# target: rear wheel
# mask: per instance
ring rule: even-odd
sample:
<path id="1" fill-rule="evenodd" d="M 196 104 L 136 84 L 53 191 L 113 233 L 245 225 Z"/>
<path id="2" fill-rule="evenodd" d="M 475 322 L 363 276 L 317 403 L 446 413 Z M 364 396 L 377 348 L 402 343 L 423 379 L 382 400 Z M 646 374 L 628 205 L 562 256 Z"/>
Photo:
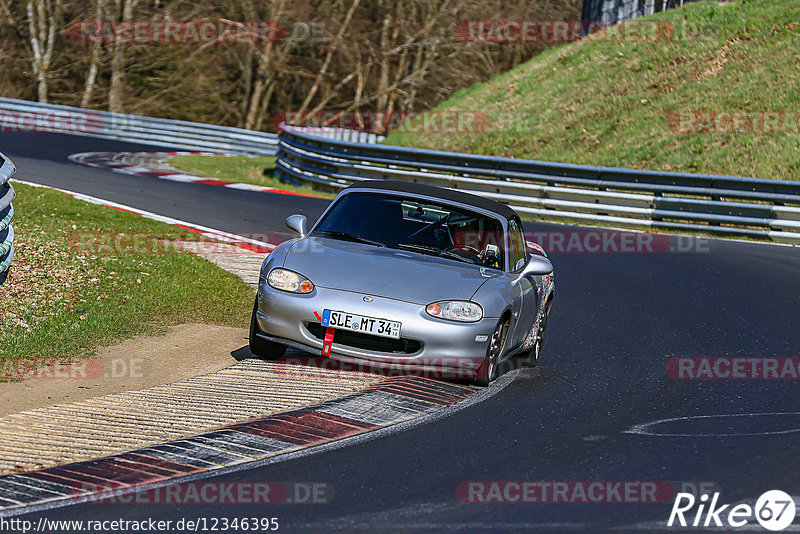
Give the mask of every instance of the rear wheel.
<path id="1" fill-rule="evenodd" d="M 533 346 L 524 361 L 530 367 L 534 367 L 538 366 L 539 359 L 540 357 L 545 334 L 550 307 L 549 303 L 546 308 L 536 335 Z"/>
<path id="2" fill-rule="evenodd" d="M 498 363 L 503 351 L 509 327 L 509 320 L 501 320 L 498 324 L 491 338 L 487 352 L 486 358 L 478 370 L 474 381 L 475 385 L 486 387 L 497 378 Z"/>
<path id="3" fill-rule="evenodd" d="M 258 299 L 256 299 L 251 319 L 249 338 L 249 347 L 252 354 L 264 359 L 276 359 L 282 356 L 286 350 L 287 346 L 258 337 L 259 329 L 257 319 Z"/>

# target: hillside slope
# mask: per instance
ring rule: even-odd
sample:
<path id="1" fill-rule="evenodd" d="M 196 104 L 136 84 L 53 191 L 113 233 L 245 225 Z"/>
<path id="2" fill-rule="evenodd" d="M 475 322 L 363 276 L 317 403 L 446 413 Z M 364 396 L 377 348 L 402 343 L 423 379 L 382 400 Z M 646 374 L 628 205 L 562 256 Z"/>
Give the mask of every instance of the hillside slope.
<path id="1" fill-rule="evenodd" d="M 514 70 L 456 93 L 436 109 L 475 111 L 488 114 L 488 130 L 478 133 L 392 133 L 385 143 L 437 149 L 564 162 L 691 172 L 702 172 L 800 180 L 800 3 L 795 0 L 745 0 L 736 4 L 697 3 L 629 23 L 636 24 L 649 20 L 672 25 L 671 38 L 652 42 L 625 42 L 599 38 L 572 43 L 548 50 Z"/>

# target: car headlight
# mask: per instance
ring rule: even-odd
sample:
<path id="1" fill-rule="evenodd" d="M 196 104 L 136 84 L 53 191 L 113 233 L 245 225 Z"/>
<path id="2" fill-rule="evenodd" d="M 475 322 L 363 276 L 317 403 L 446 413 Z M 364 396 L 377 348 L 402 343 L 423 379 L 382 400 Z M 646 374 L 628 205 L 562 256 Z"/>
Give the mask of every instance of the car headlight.
<path id="1" fill-rule="evenodd" d="M 269 274 L 267 278 L 268 284 L 272 287 L 279 290 L 297 293 L 307 294 L 314 290 L 314 286 L 311 281 L 299 274 L 289 270 L 280 268 L 275 268 Z"/>
<path id="2" fill-rule="evenodd" d="M 426 312 L 431 316 L 443 319 L 462 322 L 476 322 L 482 319 L 483 315 L 483 311 L 480 305 L 467 301 L 441 301 L 430 304 L 426 308 Z"/>

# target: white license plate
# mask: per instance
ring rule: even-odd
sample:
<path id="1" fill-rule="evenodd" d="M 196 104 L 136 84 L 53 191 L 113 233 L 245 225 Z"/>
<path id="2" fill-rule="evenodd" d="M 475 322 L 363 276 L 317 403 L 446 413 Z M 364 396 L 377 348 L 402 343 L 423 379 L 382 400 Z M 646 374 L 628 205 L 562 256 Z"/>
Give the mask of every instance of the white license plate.
<path id="1" fill-rule="evenodd" d="M 400 322 L 377 318 L 367 317 L 340 311 L 325 309 L 322 316 L 322 326 L 385 337 L 398 339 L 400 336 L 401 324 Z"/>

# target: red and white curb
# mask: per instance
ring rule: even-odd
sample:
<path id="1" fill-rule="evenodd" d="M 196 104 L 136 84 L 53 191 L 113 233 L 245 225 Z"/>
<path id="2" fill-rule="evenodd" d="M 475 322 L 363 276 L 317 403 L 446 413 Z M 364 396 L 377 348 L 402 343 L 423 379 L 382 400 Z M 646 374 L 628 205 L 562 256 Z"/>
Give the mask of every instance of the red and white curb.
<path id="1" fill-rule="evenodd" d="M 119 158 L 123 156 L 144 156 L 170 158 L 174 156 L 187 155 L 214 156 L 222 157 L 239 156 L 237 154 L 202 152 L 85 152 L 69 155 L 68 159 L 76 163 L 91 167 L 100 168 L 123 174 L 145 176 L 179 182 L 218 186 L 241 190 L 300 196 L 312 196 L 271 187 L 207 178 L 184 173 L 121 162 Z"/>
<path id="2" fill-rule="evenodd" d="M 278 245 L 223 231 L 174 218 L 157 214 L 129 206 L 87 195 L 67 190 L 21 180 L 13 179 L 14 182 L 33 187 L 51 189 L 71 196 L 75 199 L 133 214 L 168 224 L 203 235 L 205 237 L 226 243 L 252 252 L 263 253 L 270 253 Z"/>
<path id="3" fill-rule="evenodd" d="M 281 454 L 329 443 L 422 417 L 472 397 L 479 389 L 420 377 L 393 377 L 364 390 L 308 407 L 232 425 L 218 430 L 102 458 L 0 477 L 0 516 L 24 512 L 29 508 L 101 500 L 106 496 L 145 490 L 161 485 L 179 483 L 188 477 L 258 461 Z"/>

